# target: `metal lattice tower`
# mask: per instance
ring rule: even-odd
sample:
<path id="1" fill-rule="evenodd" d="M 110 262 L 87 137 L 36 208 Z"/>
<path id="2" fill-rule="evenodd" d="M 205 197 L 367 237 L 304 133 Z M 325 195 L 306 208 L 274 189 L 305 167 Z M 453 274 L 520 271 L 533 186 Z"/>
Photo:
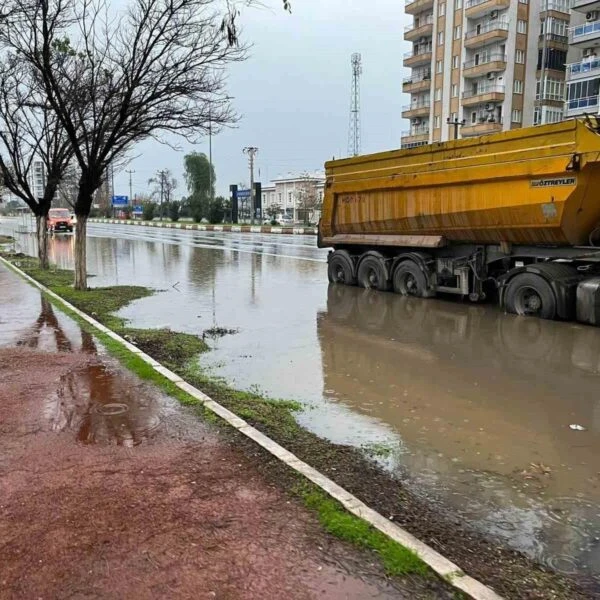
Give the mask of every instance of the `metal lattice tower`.
<path id="1" fill-rule="evenodd" d="M 360 76 L 362 72 L 361 57 L 361 53 L 355 53 L 351 55 L 352 77 L 351 95 L 350 110 L 350 117 L 348 137 L 348 155 L 353 156 L 360 154 L 361 144 L 360 102 Z"/>

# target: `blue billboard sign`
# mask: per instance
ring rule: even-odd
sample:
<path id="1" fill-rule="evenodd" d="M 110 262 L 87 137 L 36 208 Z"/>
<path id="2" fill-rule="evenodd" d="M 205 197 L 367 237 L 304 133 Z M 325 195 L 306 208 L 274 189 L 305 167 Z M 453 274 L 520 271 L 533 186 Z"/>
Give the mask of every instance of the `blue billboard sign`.
<path id="1" fill-rule="evenodd" d="M 135 205 L 133 208 L 133 213 L 136 214 L 142 214 L 143 212 L 143 207 L 140 205 Z"/>
<path id="2" fill-rule="evenodd" d="M 251 190 L 249 189 L 238 189 L 237 193 L 237 197 L 240 198 L 250 198 L 251 196 Z"/>
<path id="3" fill-rule="evenodd" d="M 116 195 L 112 196 L 112 205 L 115 206 L 127 206 L 128 204 L 128 196 L 121 196 Z"/>

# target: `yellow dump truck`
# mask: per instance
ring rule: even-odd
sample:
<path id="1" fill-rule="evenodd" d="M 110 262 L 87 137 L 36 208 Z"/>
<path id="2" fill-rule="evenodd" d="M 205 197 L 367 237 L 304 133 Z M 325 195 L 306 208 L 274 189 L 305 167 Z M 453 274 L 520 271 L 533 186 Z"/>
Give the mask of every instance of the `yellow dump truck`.
<path id="1" fill-rule="evenodd" d="M 465 139 L 326 162 L 326 185 L 318 239 L 319 246 L 333 248 L 328 257 L 329 281 L 428 298 L 439 293 L 458 294 L 479 302 L 492 294 L 508 312 L 549 318 L 572 319 L 600 325 L 600 183 L 600 121 L 592 116 L 553 124 L 515 130 L 479 138 Z"/>

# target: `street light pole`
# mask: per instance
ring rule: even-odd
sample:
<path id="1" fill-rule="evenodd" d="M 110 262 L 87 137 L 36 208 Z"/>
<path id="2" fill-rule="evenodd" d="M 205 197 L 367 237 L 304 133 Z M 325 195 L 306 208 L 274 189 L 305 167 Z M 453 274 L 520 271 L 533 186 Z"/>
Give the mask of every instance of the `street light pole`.
<path id="1" fill-rule="evenodd" d="M 129 174 L 129 200 L 131 204 L 133 202 L 132 187 L 132 176 L 135 172 L 135 170 L 128 170 L 125 172 Z"/>
<path id="2" fill-rule="evenodd" d="M 258 151 L 258 147 L 244 147 L 243 152 L 249 156 L 250 180 L 251 206 L 252 213 L 251 216 L 251 224 L 253 225 L 255 221 L 255 201 L 254 178 L 254 158 Z"/>
<path id="3" fill-rule="evenodd" d="M 454 139 L 455 141 L 458 137 L 458 128 L 465 125 L 465 120 L 460 121 L 456 118 L 455 117 L 453 121 L 448 117 L 446 122 L 454 127 Z"/>

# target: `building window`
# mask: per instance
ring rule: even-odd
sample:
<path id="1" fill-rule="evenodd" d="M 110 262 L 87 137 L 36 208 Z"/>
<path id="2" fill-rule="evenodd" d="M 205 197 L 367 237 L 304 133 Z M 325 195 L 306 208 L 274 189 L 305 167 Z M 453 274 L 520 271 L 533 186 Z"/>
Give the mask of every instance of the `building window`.
<path id="1" fill-rule="evenodd" d="M 528 4 L 528 0 L 519 0 L 520 3 L 524 4 Z"/>
<path id="2" fill-rule="evenodd" d="M 512 122 L 515 123 L 521 123 L 522 121 L 522 111 L 515 108 L 512 112 Z"/>
<path id="3" fill-rule="evenodd" d="M 564 101 L 565 97 L 565 83 L 564 81 L 551 78 L 545 78 L 542 92 L 542 83 L 539 79 L 536 83 L 536 100 L 543 99 L 543 100 Z"/>
<path id="4" fill-rule="evenodd" d="M 515 53 L 515 62 L 519 64 L 524 64 L 525 62 L 525 53 L 523 50 L 517 49 Z"/>
<path id="5" fill-rule="evenodd" d="M 282 202 L 282 193 L 279 193 L 278 196 L 278 200 L 281 205 Z"/>
<path id="6" fill-rule="evenodd" d="M 477 122 L 477 111 L 476 113 L 475 111 L 471 113 L 471 124 L 476 124 Z"/>
<path id="7" fill-rule="evenodd" d="M 600 79 L 596 78 L 591 80 L 574 82 L 568 85 L 568 96 L 567 105 L 569 109 L 593 107 L 595 109 L 598 105 L 598 98 L 600 90 Z"/>
<path id="8" fill-rule="evenodd" d="M 523 92 L 523 82 L 522 80 L 518 80 L 514 80 L 513 92 L 517 94 L 522 94 Z"/>
<path id="9" fill-rule="evenodd" d="M 458 97 L 458 86 L 457 84 L 453 84 L 451 90 L 451 97 L 453 98 Z"/>
<path id="10" fill-rule="evenodd" d="M 462 0 L 455 0 L 455 10 L 458 10 L 462 8 Z"/>
<path id="11" fill-rule="evenodd" d="M 438 45 L 443 45 L 444 43 L 444 33 L 443 31 L 439 31 L 437 35 L 437 41 Z"/>
<path id="12" fill-rule="evenodd" d="M 450 121 L 453 122 L 459 121 L 458 120 L 458 113 L 451 113 L 450 117 Z"/>
<path id="13" fill-rule="evenodd" d="M 518 20 L 517 23 L 517 32 L 525 34 L 527 31 L 527 25 L 526 21 L 522 20 Z"/>
<path id="14" fill-rule="evenodd" d="M 454 55 L 452 59 L 452 66 L 454 69 L 459 68 L 460 61 L 460 57 L 458 55 Z"/>
<path id="15" fill-rule="evenodd" d="M 546 48 L 545 64 L 544 68 L 562 71 L 566 71 L 567 55 L 566 51 L 559 50 L 552 48 Z M 541 71 L 542 65 L 542 61 L 543 49 L 539 49 L 538 56 L 537 69 Z"/>
<path id="16" fill-rule="evenodd" d="M 541 124 L 541 109 L 538 107 L 537 106 L 534 110 L 534 116 L 533 125 L 537 125 Z"/>
<path id="17" fill-rule="evenodd" d="M 436 88 L 435 93 L 435 101 L 440 101 L 441 99 L 442 93 L 442 89 L 440 88 Z"/>
<path id="18" fill-rule="evenodd" d="M 459 25 L 454 28 L 454 40 L 457 40 L 461 38 L 461 26 Z"/>
<path id="19" fill-rule="evenodd" d="M 440 3 L 438 7 L 438 16 L 441 17 L 445 15 L 445 8 L 446 4 L 444 3 Z"/>
<path id="20" fill-rule="evenodd" d="M 441 60 L 438 60 L 436 63 L 436 73 L 442 73 L 442 69 L 443 63 Z"/>
<path id="21" fill-rule="evenodd" d="M 434 116 L 434 128 L 440 128 L 440 117 L 441 116 L 438 115 Z"/>

